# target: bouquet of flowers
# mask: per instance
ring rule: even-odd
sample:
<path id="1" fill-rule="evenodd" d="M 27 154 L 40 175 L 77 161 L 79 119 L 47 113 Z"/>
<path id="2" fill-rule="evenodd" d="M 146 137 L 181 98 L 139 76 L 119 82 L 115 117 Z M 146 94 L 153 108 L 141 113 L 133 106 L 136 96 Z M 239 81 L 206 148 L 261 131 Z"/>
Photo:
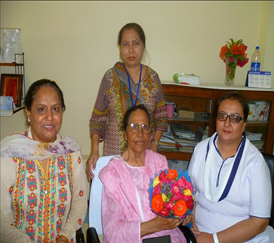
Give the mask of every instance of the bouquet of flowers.
<path id="1" fill-rule="evenodd" d="M 240 39 L 235 42 L 231 37 L 230 39 L 231 42 L 227 42 L 227 44 L 221 47 L 221 50 L 219 55 L 222 60 L 226 63 L 226 71 L 225 84 L 229 86 L 233 85 L 234 83 L 235 73 L 237 65 L 238 66 L 243 67 L 248 61 L 246 50 L 247 50 L 247 46 L 242 43 L 243 41 L 244 40 Z"/>
<path id="2" fill-rule="evenodd" d="M 243 67 L 248 61 L 246 50 L 247 50 L 247 46 L 242 43 L 243 41 L 244 40 L 240 39 L 235 42 L 231 37 L 230 40 L 232 42 L 227 42 L 227 44 L 221 47 L 221 50 L 219 55 L 222 60 L 226 63 L 227 63 L 227 61 L 231 63 L 230 65 L 233 65 Z"/>
<path id="3" fill-rule="evenodd" d="M 151 180 L 148 191 L 150 198 L 150 206 L 152 209 L 152 211 L 159 215 L 166 217 L 179 218 L 185 218 L 188 214 L 192 213 L 193 205 L 194 201 L 193 190 L 189 176 L 187 170 L 184 172 L 180 169 L 179 173 L 173 169 L 168 169 L 159 172 L 161 173 Z"/>

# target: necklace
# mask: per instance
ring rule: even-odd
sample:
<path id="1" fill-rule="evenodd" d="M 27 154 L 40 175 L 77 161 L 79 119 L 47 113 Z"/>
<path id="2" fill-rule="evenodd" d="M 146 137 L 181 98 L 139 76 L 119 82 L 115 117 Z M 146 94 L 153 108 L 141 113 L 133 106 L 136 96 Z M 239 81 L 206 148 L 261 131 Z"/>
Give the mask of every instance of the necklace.
<path id="1" fill-rule="evenodd" d="M 130 80 L 129 74 L 125 65 L 124 66 L 127 73 L 129 87 L 130 93 L 130 95 L 132 107 L 135 106 L 136 106 L 136 105 L 138 98 L 140 86 L 142 74 L 142 64 L 140 64 L 140 74 L 139 79 L 137 92 L 135 101 L 133 104 L 133 99 Z"/>

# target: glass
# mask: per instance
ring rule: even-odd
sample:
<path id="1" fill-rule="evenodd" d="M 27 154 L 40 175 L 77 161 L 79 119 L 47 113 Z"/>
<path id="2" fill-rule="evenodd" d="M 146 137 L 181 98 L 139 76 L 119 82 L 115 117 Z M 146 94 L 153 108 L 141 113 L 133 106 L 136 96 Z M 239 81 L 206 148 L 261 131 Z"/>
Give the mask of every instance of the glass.
<path id="1" fill-rule="evenodd" d="M 232 123 L 238 123 L 242 120 L 246 120 L 244 118 L 238 115 L 233 114 L 229 115 L 228 115 L 224 113 L 217 113 L 217 119 L 220 121 L 226 121 L 227 118 L 229 118 L 229 121 Z"/>
<path id="2" fill-rule="evenodd" d="M 150 126 L 146 124 L 142 124 L 130 123 L 128 126 L 132 132 L 136 133 L 140 131 L 140 129 L 146 134 L 148 134 L 151 130 L 151 126 Z"/>

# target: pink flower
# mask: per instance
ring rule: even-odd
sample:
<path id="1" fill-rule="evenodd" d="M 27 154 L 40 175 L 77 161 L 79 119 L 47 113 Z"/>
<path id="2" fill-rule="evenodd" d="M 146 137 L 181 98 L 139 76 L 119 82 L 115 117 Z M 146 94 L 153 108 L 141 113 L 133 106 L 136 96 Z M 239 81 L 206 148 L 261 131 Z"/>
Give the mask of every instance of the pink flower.
<path id="1" fill-rule="evenodd" d="M 153 198 L 156 194 L 160 194 L 161 190 L 161 183 L 158 184 L 158 185 L 154 187 L 152 194 L 152 196 Z"/>
<path id="2" fill-rule="evenodd" d="M 173 210 L 174 206 L 173 202 L 169 201 L 169 202 L 164 203 L 164 207 L 170 210 Z"/>
<path id="3" fill-rule="evenodd" d="M 178 187 L 182 187 L 185 191 L 185 189 L 190 189 L 192 193 L 193 191 L 193 189 L 191 183 L 186 180 L 184 176 L 182 178 L 177 181 L 177 184 L 180 186 Z"/>
<path id="4" fill-rule="evenodd" d="M 182 195 L 184 194 L 181 193 L 176 193 L 178 194 L 173 194 L 170 200 L 172 202 L 178 201 L 178 200 L 182 199 Z"/>
<path id="5" fill-rule="evenodd" d="M 176 194 L 181 193 L 180 190 L 179 186 L 176 184 L 172 184 L 171 190 L 171 194 L 172 193 Z"/>
<path id="6" fill-rule="evenodd" d="M 160 181 L 164 183 L 171 184 L 172 182 L 172 180 L 170 179 L 164 178 Z"/>
<path id="7" fill-rule="evenodd" d="M 237 65 L 241 67 L 242 67 L 247 63 L 249 59 L 247 58 L 244 60 L 242 60 L 238 59 L 237 61 Z"/>

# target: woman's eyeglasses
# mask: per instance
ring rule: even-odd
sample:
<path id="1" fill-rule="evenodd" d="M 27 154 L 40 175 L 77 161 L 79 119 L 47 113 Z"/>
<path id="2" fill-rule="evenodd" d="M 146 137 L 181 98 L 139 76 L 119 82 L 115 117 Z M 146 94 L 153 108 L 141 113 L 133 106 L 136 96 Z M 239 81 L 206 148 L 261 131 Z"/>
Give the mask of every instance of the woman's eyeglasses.
<path id="1" fill-rule="evenodd" d="M 136 133 L 140 131 L 140 130 L 146 134 L 148 134 L 151 130 L 152 127 L 146 124 L 140 124 L 142 125 L 135 123 L 130 123 L 128 126 L 133 133 Z"/>
<path id="2" fill-rule="evenodd" d="M 227 118 L 229 118 L 229 121 L 232 123 L 238 123 L 242 120 L 246 120 L 244 118 L 238 115 L 233 115 L 235 114 L 229 115 L 228 115 L 224 113 L 217 113 L 217 119 L 220 121 L 226 121 Z"/>

